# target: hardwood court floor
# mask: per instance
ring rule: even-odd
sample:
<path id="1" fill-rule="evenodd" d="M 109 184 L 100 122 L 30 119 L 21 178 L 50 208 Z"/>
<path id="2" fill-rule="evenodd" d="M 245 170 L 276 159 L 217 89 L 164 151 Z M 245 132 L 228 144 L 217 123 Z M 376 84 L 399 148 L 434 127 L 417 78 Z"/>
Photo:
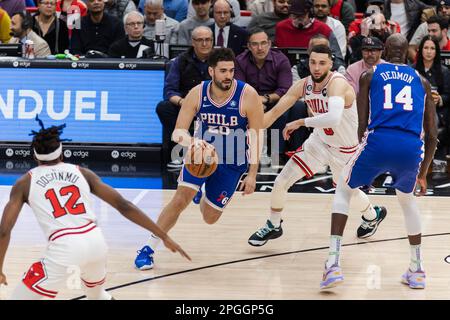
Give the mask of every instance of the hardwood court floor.
<path id="1" fill-rule="evenodd" d="M 163 248 L 155 255 L 156 265 L 153 270 L 142 272 L 134 269 L 133 264 L 135 253 L 147 240 L 148 233 L 124 219 L 118 212 L 96 199 L 95 203 L 98 219 L 109 245 L 107 288 L 116 288 L 110 291 L 118 299 L 448 299 L 450 295 L 450 265 L 444 262 L 444 258 L 450 254 L 450 199 L 443 197 L 426 197 L 418 200 L 422 212 L 424 236 L 423 247 L 425 266 L 427 273 L 427 288 L 423 290 L 412 290 L 398 281 L 409 264 L 409 249 L 402 214 L 394 196 L 371 196 L 371 202 L 388 207 L 388 215 L 376 234 L 368 241 L 357 240 L 355 234 L 361 215 L 353 209 L 349 217 L 344 240 L 342 264 L 346 282 L 339 287 L 323 292 L 318 289 L 328 251 L 330 222 L 330 210 L 332 195 L 289 193 L 284 213 L 283 236 L 259 248 L 248 246 L 247 241 L 250 234 L 263 225 L 267 218 L 270 199 L 269 193 L 256 193 L 249 196 L 236 195 L 217 224 L 209 226 L 203 222 L 198 206 L 190 205 L 170 234 L 194 258 L 191 263 Z M 10 282 L 5 294 L 10 294 L 24 272 L 41 254 L 47 243 L 29 208 L 25 207 L 13 232 L 5 264 L 5 272 Z M 118 190 L 155 219 L 161 208 L 171 197 L 174 191 L 127 189 Z M 59 299 L 70 299 L 82 296 L 76 271 L 68 270 L 72 275 L 68 281 L 68 287 L 60 291 Z M 0 187 L 0 202 L 3 208 L 8 196 L 10 187 Z"/>

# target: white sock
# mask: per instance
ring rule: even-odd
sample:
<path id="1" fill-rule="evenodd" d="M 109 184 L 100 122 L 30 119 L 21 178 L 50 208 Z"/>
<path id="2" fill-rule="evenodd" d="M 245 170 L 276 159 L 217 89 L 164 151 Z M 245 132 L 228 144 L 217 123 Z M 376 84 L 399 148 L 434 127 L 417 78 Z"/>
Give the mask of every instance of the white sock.
<path id="1" fill-rule="evenodd" d="M 340 265 L 340 252 L 342 236 L 335 235 L 331 235 L 330 240 L 329 254 L 328 259 L 326 263 L 326 268 L 329 268 L 334 265 Z"/>
<path id="2" fill-rule="evenodd" d="M 147 243 L 153 251 L 156 251 L 157 246 L 160 244 L 161 240 L 161 239 L 156 236 L 152 234 L 151 235 L 148 242 Z"/>
<path id="3" fill-rule="evenodd" d="M 411 258 L 410 265 L 410 269 L 412 272 L 416 272 L 418 270 L 423 270 L 422 260 L 421 251 L 421 246 L 420 244 L 418 245 L 410 245 Z"/>
<path id="4" fill-rule="evenodd" d="M 270 220 L 274 227 L 279 227 L 281 222 L 281 212 L 279 212 L 271 210 L 270 219 Z"/>
<path id="5" fill-rule="evenodd" d="M 376 219 L 377 217 L 377 213 L 373 206 L 369 202 L 369 206 L 364 210 L 360 212 L 362 213 L 365 219 L 370 221 Z"/>

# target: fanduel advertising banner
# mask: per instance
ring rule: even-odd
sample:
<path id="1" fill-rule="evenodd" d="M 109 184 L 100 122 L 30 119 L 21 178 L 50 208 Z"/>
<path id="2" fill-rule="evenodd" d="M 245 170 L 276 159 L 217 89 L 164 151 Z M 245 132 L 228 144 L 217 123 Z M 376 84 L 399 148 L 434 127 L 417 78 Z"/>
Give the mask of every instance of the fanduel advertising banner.
<path id="1" fill-rule="evenodd" d="M 88 69 L 84 70 L 58 69 L 23 69 L 1 68 L 0 87 L 0 141 L 31 141 L 29 134 L 32 129 L 39 130 L 39 124 L 34 120 L 37 113 L 46 126 L 67 124 L 62 137 L 72 139 L 72 142 L 128 144 L 145 143 L 162 143 L 162 128 L 155 111 L 157 103 L 163 99 L 164 70 L 98 70 Z"/>

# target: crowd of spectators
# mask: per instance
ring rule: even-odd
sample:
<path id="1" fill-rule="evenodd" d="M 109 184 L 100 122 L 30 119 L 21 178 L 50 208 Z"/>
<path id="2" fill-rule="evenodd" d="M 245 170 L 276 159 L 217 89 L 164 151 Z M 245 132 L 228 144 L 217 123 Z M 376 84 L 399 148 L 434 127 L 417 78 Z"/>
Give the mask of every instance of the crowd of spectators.
<path id="1" fill-rule="evenodd" d="M 205 61 L 213 47 L 227 47 L 232 49 L 236 56 L 236 78 L 250 83 L 258 92 L 267 110 L 273 107 L 293 82 L 309 74 L 307 56 L 301 56 L 294 61 L 286 53 L 286 48 L 308 48 L 317 43 L 328 45 L 333 53 L 333 70 L 343 73 L 358 93 L 359 87 L 358 80 L 362 73 L 383 61 L 384 42 L 392 33 L 402 33 L 409 40 L 408 63 L 429 80 L 433 89 L 433 98 L 436 103 L 441 145 L 448 149 L 450 132 L 450 71 L 441 62 L 441 52 L 450 50 L 449 36 L 450 0 L 164 0 L 0 0 L 0 42 L 5 43 L 23 43 L 27 40 L 33 40 L 36 58 L 67 52 L 81 56 L 93 51 L 101 53 L 103 57 L 126 58 L 150 58 L 156 55 L 158 46 L 163 42 L 167 45 L 186 46 L 186 51 L 169 63 L 164 92 L 164 100 L 157 107 L 157 114 L 164 128 L 164 149 L 169 153 L 171 148 L 170 135 L 184 97 L 191 88 L 209 78 Z M 273 125 L 272 129 L 281 129 L 288 120 L 307 112 L 305 107 L 300 100 L 298 105 Z M 282 154 L 299 146 L 307 136 L 308 132 L 300 132 L 288 145 L 280 138 L 278 153 Z M 157 24 L 162 22 L 165 35 L 157 34 Z"/>

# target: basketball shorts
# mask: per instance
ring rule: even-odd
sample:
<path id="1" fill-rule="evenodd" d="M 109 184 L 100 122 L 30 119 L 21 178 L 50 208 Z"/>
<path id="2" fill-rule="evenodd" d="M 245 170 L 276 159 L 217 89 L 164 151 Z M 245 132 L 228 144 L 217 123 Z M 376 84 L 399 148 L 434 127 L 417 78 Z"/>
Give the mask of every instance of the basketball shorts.
<path id="1" fill-rule="evenodd" d="M 247 170 L 247 165 L 235 166 L 224 164 L 219 164 L 215 172 L 211 176 L 204 178 L 199 178 L 190 174 L 183 164 L 183 166 L 178 179 L 178 184 L 184 186 L 194 189 L 198 191 L 202 184 L 205 184 L 205 200 L 209 205 L 218 210 L 223 211 L 224 209 L 231 199 L 237 187 L 242 176 Z"/>
<path id="2" fill-rule="evenodd" d="M 341 174 L 344 167 L 351 158 L 357 149 L 357 145 L 350 147 L 342 147 L 340 148 L 332 147 L 323 142 L 319 135 L 313 132 L 310 136 L 304 143 L 301 149 L 292 156 L 289 162 L 294 163 L 305 173 L 306 177 L 310 178 L 317 172 L 323 170 L 324 167 L 329 166 L 331 170 L 334 184 L 336 183 Z"/>
<path id="3" fill-rule="evenodd" d="M 389 172 L 393 180 L 390 186 L 404 193 L 410 193 L 414 191 L 417 177 L 421 163 L 423 159 L 423 141 L 416 135 L 407 132 L 396 130 L 380 128 L 368 133 L 361 144 L 358 150 L 345 169 L 344 174 L 350 187 L 355 188 L 372 184 L 373 180 L 380 175 Z"/>
<path id="4" fill-rule="evenodd" d="M 63 229 L 52 236 L 48 244 L 43 258 L 39 261 L 34 263 L 25 274 L 22 280 L 26 287 L 38 294 L 50 298 L 55 298 L 61 288 L 76 289 L 81 289 L 81 280 L 88 289 L 105 283 L 106 271 L 106 264 L 107 246 L 100 228 L 96 227 L 92 229 L 87 225 L 83 230 L 76 234 L 76 229 Z M 93 227 L 96 224 L 91 223 Z"/>

